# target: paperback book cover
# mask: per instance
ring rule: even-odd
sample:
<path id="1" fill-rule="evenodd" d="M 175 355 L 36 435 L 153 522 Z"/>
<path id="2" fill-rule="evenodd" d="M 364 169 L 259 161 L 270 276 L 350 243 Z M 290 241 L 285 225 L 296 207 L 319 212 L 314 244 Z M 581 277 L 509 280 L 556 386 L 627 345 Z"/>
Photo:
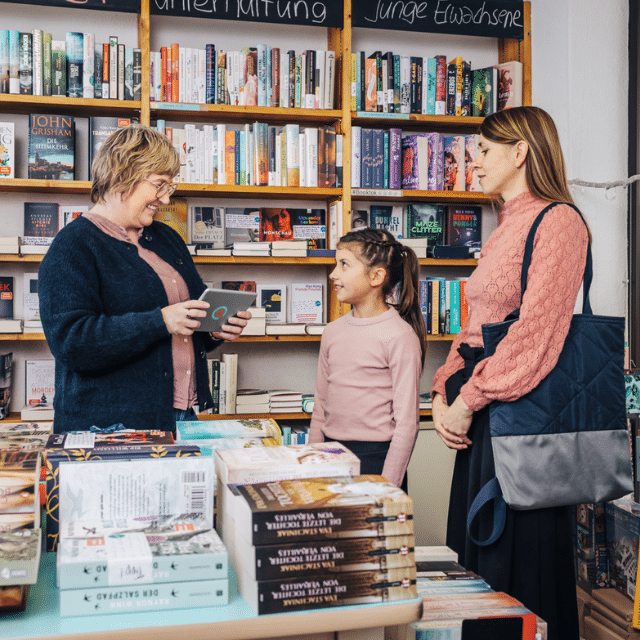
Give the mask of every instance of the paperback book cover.
<path id="1" fill-rule="evenodd" d="M 326 576 L 281 579 L 267 582 L 253 582 L 238 574 L 239 589 L 242 596 L 258 615 L 357 604 L 405 600 L 417 597 L 415 582 L 415 567 L 389 569 L 384 571 L 355 571 Z"/>
<path id="2" fill-rule="evenodd" d="M 0 319 L 12 319 L 14 312 L 14 276 L 0 276 Z M 0 370 L 0 376 L 3 374 Z M 0 389 L 3 387 L 0 384 Z"/>
<path id="3" fill-rule="evenodd" d="M 447 240 L 445 244 L 456 246 L 468 246 L 470 253 L 480 250 L 481 246 L 481 223 L 482 219 L 481 214 L 482 210 L 480 206 L 448 205 L 447 210 L 446 235 Z"/>
<path id="4" fill-rule="evenodd" d="M 414 203 L 406 205 L 407 238 L 428 238 L 427 251 L 428 255 L 433 256 L 433 246 L 444 244 L 445 228 L 445 209 L 444 205 L 421 203 Z"/>
<path id="5" fill-rule="evenodd" d="M 323 283 L 294 283 L 291 284 L 291 321 L 294 323 L 323 323 Z"/>
<path id="6" fill-rule="evenodd" d="M 291 215 L 289 209 L 273 208 L 260 208 L 260 225 L 259 240 L 270 242 L 280 240 L 293 240 L 293 233 Z"/>
<path id="7" fill-rule="evenodd" d="M 216 531 L 212 529 L 200 530 L 194 528 L 178 538 L 161 541 L 156 531 L 142 532 L 105 532 L 104 536 L 66 537 L 62 531 L 57 553 L 57 586 L 61 589 L 74 589 L 131 584 L 178 582 L 228 578 L 228 560 L 226 550 Z M 135 551 L 135 555 L 123 555 L 118 548 L 111 544 L 115 535 L 125 547 Z M 139 544 L 141 535 L 148 544 Z"/>
<path id="8" fill-rule="evenodd" d="M 259 240 L 260 228 L 260 211 L 249 208 L 243 208 L 227 207 L 225 210 L 225 246 L 232 248 L 234 243 L 239 242 L 256 242 Z"/>
<path id="9" fill-rule="evenodd" d="M 0 122 L 0 179 L 5 178 L 15 178 L 15 145 L 14 122 Z"/>
<path id="10" fill-rule="evenodd" d="M 501 110 L 513 107 L 522 106 L 523 82 L 523 66 L 521 62 L 517 61 L 510 61 L 497 65 L 498 75 L 497 106 L 497 110 Z"/>
<path id="11" fill-rule="evenodd" d="M 478 154 L 478 135 L 465 135 L 465 191 L 483 191 L 479 183 L 477 173 L 472 166 Z"/>
<path id="12" fill-rule="evenodd" d="M 32 513 L 39 505 L 38 488 L 40 476 L 41 453 L 37 451 L 20 451 L 0 450 L 0 511 L 6 513 Z"/>
<path id="13" fill-rule="evenodd" d="M 285 323 L 287 319 L 287 284 L 256 284 L 258 298 L 255 305 L 262 307 L 266 310 L 266 323 Z"/>
<path id="14" fill-rule="evenodd" d="M 59 229 L 59 208 L 58 203 L 24 202 L 24 230 L 22 240 L 22 245 L 50 245 Z"/>
<path id="15" fill-rule="evenodd" d="M 188 213 L 187 202 L 186 198 L 178 197 L 172 197 L 168 205 L 162 205 L 158 206 L 156 212 L 153 217 L 155 221 L 164 223 L 177 232 L 185 243 L 187 242 L 187 223 Z"/>
<path id="16" fill-rule="evenodd" d="M 73 116 L 67 115 L 49 115 L 29 114 L 29 123 L 28 179 L 64 180 L 74 180 L 75 121 Z"/>
<path id="17" fill-rule="evenodd" d="M 55 360 L 51 359 L 40 359 L 38 360 L 25 360 L 25 404 L 32 405 L 44 403 L 52 403 L 55 395 Z"/>
<path id="18" fill-rule="evenodd" d="M 129 118 L 102 116 L 91 116 L 89 120 L 89 180 L 92 179 L 91 167 L 98 152 L 110 134 L 119 128 L 128 126 L 134 121 Z"/>
<path id="19" fill-rule="evenodd" d="M 246 546 L 240 556 L 243 560 L 242 569 L 249 579 L 262 581 L 293 577 L 323 575 L 355 571 L 384 571 L 395 568 L 405 568 L 414 566 L 414 536 L 407 535 L 371 538 L 351 538 L 328 540 L 315 540 L 298 543 L 270 545 Z"/>
<path id="20" fill-rule="evenodd" d="M 41 549 L 41 528 L 25 528 L 0 533 L 0 586 L 14 585 L 36 584 L 37 580 Z"/>
<path id="21" fill-rule="evenodd" d="M 258 419 L 214 420 L 190 421 L 177 421 L 176 426 L 176 441 L 197 441 L 202 439 L 231 438 L 260 438 L 271 437 L 281 440 L 280 428 L 275 420 L 268 418 Z"/>
<path id="22" fill-rule="evenodd" d="M 444 138 L 444 189 L 451 191 L 465 191 L 465 136 L 448 136 Z"/>
<path id="23" fill-rule="evenodd" d="M 88 589 L 59 589 L 60 616 L 86 616 L 100 614 L 115 614 L 151 611 L 165 611 L 171 609 L 186 609 L 224 605 L 228 604 L 228 579 L 181 582 L 179 586 L 171 583 L 163 583 L 147 585 L 104 587 Z"/>
<path id="24" fill-rule="evenodd" d="M 402 137 L 402 189 L 409 189 L 414 190 L 419 189 L 419 175 L 418 152 L 418 138 L 424 136 L 424 134 L 413 134 Z"/>
<path id="25" fill-rule="evenodd" d="M 13 364 L 13 352 L 0 354 L 0 420 L 8 417 L 10 407 L 12 374 Z M 2 318 L 3 308 L 3 302 L 10 302 L 4 298 L 7 293 L 4 289 L 6 282 L 6 276 L 0 276 L 0 318 Z M 13 279 L 11 276 L 11 312 L 12 314 Z"/>
<path id="26" fill-rule="evenodd" d="M 40 320 L 39 308 L 38 285 L 38 273 L 25 273 L 23 283 L 23 317 L 25 321 L 29 321 Z"/>
<path id="27" fill-rule="evenodd" d="M 495 67 L 486 67 L 488 68 L 476 69 L 471 72 L 471 115 L 475 117 L 485 117 L 494 113 L 497 109 L 497 98 L 498 72 Z"/>
<path id="28" fill-rule="evenodd" d="M 124 450 L 118 455 L 105 456 L 103 451 L 89 451 L 78 449 L 64 449 L 55 461 L 47 449 L 47 550 L 55 550 L 58 542 L 59 523 L 71 520 L 110 520 L 124 517 L 135 518 L 154 518 L 161 514 L 197 514 L 209 522 L 213 522 L 213 471 L 211 460 L 200 456 L 198 452 L 190 452 L 184 445 L 171 448 L 167 446 L 150 447 L 129 453 Z M 111 491 L 112 486 L 119 486 L 120 492 Z M 85 491 L 84 487 L 91 487 L 91 491 Z"/>
<path id="29" fill-rule="evenodd" d="M 413 534 L 413 511 L 412 502 L 408 495 L 381 476 L 369 475 L 326 477 L 276 481 L 244 485 L 233 485 L 232 490 L 244 499 L 235 503 L 236 535 L 247 538 L 254 544 L 272 544 L 316 539 L 320 536 L 327 538 L 355 538 Z"/>
<path id="30" fill-rule="evenodd" d="M 211 245 L 211 248 L 225 248 L 225 210 L 221 207 L 192 206 L 189 210 L 189 228 L 188 239 L 190 243 Z"/>

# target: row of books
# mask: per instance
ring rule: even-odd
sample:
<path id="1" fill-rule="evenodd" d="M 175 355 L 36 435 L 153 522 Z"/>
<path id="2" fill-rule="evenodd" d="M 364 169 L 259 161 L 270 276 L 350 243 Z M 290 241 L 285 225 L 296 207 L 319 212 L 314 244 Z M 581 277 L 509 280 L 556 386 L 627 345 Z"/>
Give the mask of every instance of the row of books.
<path id="1" fill-rule="evenodd" d="M 466 280 L 448 280 L 444 278 L 435 277 L 419 281 L 419 295 L 421 312 L 424 318 L 427 334 L 431 335 L 458 334 L 464 326 L 468 317 L 468 303 L 465 293 Z"/>
<path id="2" fill-rule="evenodd" d="M 439 257 L 435 248 L 444 245 L 455 247 L 467 247 L 470 255 L 480 250 L 482 238 L 482 210 L 480 206 L 468 205 L 447 205 L 424 203 L 413 203 L 405 205 L 372 205 L 367 209 L 359 209 L 351 212 L 351 221 L 352 229 L 367 227 L 378 229 L 386 229 L 401 241 L 420 239 L 426 239 L 427 255 L 417 257 Z M 410 241 L 407 246 L 413 246 Z"/>
<path id="3" fill-rule="evenodd" d="M 105 98 L 123 100 L 141 100 L 141 49 L 119 44 L 117 36 L 111 36 L 108 42 L 96 43 L 94 33 L 66 32 L 64 40 L 54 40 L 52 34 L 41 29 L 34 29 L 30 32 L 0 29 L 0 93 L 25 94 L 39 96 L 62 96 L 84 98 Z"/>
<path id="4" fill-rule="evenodd" d="M 368 56 L 364 51 L 351 53 L 351 107 L 352 111 L 459 116 L 486 116 L 496 111 L 522 105 L 522 88 L 523 68 L 520 62 L 512 61 L 481 69 L 471 70 L 471 63 L 459 56 L 449 61 L 443 54 L 433 57 L 409 56 L 377 51 Z"/>
<path id="5" fill-rule="evenodd" d="M 202 49 L 180 46 L 177 42 L 150 53 L 150 63 L 151 101 L 170 103 L 198 103 L 319 109 L 333 109 L 335 92 L 336 56 L 334 51 L 314 50 L 309 49 L 297 55 L 294 50 L 282 51 L 277 47 L 260 44 L 237 51 L 226 51 L 209 43 Z"/>
<path id="6" fill-rule="evenodd" d="M 244 125 L 241 129 L 231 129 L 225 124 L 205 125 L 185 124 L 184 128 L 166 127 L 165 120 L 158 120 L 155 127 L 170 138 L 181 157 L 179 182 L 205 184 L 337 188 L 342 185 L 342 136 L 329 127 L 309 127 L 301 128 L 299 124 L 288 124 L 278 127 L 259 122 Z"/>
<path id="7" fill-rule="evenodd" d="M 404 136 L 400 128 L 385 130 L 353 126 L 351 130 L 351 167 L 352 171 L 351 186 L 356 189 L 381 189 L 482 191 L 472 166 L 478 152 L 478 135 L 454 135 L 448 136 L 438 133 L 409 134 Z"/>

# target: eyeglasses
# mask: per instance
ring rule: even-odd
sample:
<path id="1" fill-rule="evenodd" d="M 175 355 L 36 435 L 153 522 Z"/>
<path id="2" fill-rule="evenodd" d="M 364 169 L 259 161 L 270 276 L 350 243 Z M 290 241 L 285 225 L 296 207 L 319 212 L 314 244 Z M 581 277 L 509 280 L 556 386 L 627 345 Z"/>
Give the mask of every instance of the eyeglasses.
<path id="1" fill-rule="evenodd" d="M 170 183 L 162 182 L 161 184 L 157 184 L 145 178 L 144 180 L 148 182 L 153 185 L 157 189 L 156 194 L 156 198 L 161 198 L 166 195 L 171 196 L 176 190 L 178 185 L 175 183 Z"/>

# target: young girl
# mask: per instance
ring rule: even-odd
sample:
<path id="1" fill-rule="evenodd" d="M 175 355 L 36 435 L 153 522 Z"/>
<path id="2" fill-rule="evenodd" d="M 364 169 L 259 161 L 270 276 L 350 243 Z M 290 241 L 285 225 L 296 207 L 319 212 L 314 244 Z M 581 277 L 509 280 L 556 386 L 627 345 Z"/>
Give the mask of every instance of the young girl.
<path id="1" fill-rule="evenodd" d="M 414 252 L 397 241 L 389 231 L 363 228 L 348 233 L 339 240 L 336 255 L 337 266 L 330 276 L 339 302 L 351 304 L 352 310 L 327 326 L 322 337 L 309 442 L 320 442 L 324 440 L 340 441 L 361 459 L 361 474 L 380 474 L 406 491 L 407 487 L 406 470 L 418 432 L 419 385 L 425 354 L 425 326 L 419 303 L 418 284 L 419 264 Z M 394 294 L 399 284 L 399 302 L 394 304 L 387 302 Z"/>

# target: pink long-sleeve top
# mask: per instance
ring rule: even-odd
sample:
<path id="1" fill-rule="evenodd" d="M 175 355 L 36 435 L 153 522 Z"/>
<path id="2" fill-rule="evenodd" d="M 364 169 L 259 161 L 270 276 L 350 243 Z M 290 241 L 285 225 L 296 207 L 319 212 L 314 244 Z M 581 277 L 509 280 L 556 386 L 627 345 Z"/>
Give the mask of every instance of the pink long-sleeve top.
<path id="1" fill-rule="evenodd" d="M 394 307 L 374 318 L 355 318 L 352 312 L 330 323 L 323 332 L 317 374 L 309 442 L 320 442 L 324 440 L 391 441 L 383 469 L 384 477 L 399 486 L 402 481 L 417 437 L 419 418 L 419 386 L 422 368 L 420 341 L 411 326 L 402 319 Z"/>
<path id="2" fill-rule="evenodd" d="M 481 361 L 475 368 L 472 377 L 461 388 L 462 399 L 472 410 L 479 410 L 493 400 L 512 401 L 528 393 L 552 370 L 558 359 L 568 332 L 584 270 L 589 234 L 579 215 L 568 205 L 559 205 L 546 213 L 536 234 L 525 294 L 521 304 L 520 277 L 526 239 L 531 226 L 537 216 L 548 203 L 526 192 L 505 203 L 498 226 L 482 249 L 477 266 L 467 283 L 465 291 L 469 306 L 469 315 L 463 329 L 455 339 L 446 361 L 435 373 L 432 394 L 439 393 L 446 398 L 444 382 L 464 365 L 457 349 L 461 343 L 483 347 L 481 324 L 502 321 L 508 313 L 521 306 L 520 316 L 499 344 L 494 355 Z"/>

